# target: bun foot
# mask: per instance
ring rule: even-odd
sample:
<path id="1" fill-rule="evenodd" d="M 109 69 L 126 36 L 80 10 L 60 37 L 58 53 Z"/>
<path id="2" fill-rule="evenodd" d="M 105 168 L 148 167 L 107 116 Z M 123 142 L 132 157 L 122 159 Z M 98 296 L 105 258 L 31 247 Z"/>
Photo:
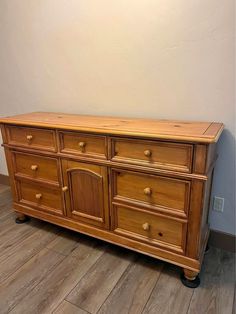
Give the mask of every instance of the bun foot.
<path id="1" fill-rule="evenodd" d="M 18 214 L 17 219 L 16 217 L 15 222 L 18 224 L 22 224 L 27 222 L 31 219 L 29 217 L 23 214 Z"/>
<path id="2" fill-rule="evenodd" d="M 205 254 L 207 254 L 209 252 L 210 248 L 208 244 L 207 243 L 205 250 Z"/>
<path id="3" fill-rule="evenodd" d="M 198 275 L 198 273 L 185 269 L 184 268 L 184 272 L 181 274 L 180 278 L 183 285 L 189 288 L 197 288 L 200 284 L 200 279 Z"/>

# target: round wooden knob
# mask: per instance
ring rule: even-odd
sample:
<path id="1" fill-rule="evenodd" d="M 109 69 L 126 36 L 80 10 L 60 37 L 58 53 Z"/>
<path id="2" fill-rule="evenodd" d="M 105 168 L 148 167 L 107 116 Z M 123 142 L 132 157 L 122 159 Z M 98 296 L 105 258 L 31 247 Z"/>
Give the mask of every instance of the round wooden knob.
<path id="1" fill-rule="evenodd" d="M 63 186 L 65 187 L 62 187 L 62 191 L 64 192 L 68 191 L 68 187 L 67 186 Z"/>
<path id="2" fill-rule="evenodd" d="M 42 195 L 43 194 L 39 193 L 35 195 L 36 199 L 38 199 L 38 200 L 42 198 Z"/>
<path id="3" fill-rule="evenodd" d="M 144 194 L 150 196 L 152 193 L 152 191 L 150 187 L 148 187 L 144 189 Z"/>
<path id="4" fill-rule="evenodd" d="M 150 157 L 152 154 L 151 150 L 146 150 L 145 149 L 144 154 L 146 157 Z"/>
<path id="5" fill-rule="evenodd" d="M 86 145 L 86 143 L 84 142 L 79 142 L 79 146 L 80 148 L 84 148 Z"/>
<path id="6" fill-rule="evenodd" d="M 38 168 L 38 166 L 36 165 L 31 165 L 31 169 L 32 171 L 36 171 Z"/>
<path id="7" fill-rule="evenodd" d="M 143 229 L 143 230 L 148 231 L 150 228 L 149 222 L 148 224 L 147 222 L 142 225 Z"/>
<path id="8" fill-rule="evenodd" d="M 33 138 L 33 136 L 31 135 L 27 135 L 26 137 L 27 141 L 31 141 Z"/>

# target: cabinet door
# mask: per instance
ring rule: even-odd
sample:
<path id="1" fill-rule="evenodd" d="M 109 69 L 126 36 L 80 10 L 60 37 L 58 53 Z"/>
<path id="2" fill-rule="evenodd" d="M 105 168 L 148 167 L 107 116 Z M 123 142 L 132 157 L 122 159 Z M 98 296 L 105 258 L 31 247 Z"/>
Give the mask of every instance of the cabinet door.
<path id="1" fill-rule="evenodd" d="M 83 223 L 89 224 L 108 229 L 109 227 L 109 218 L 108 195 L 108 182 L 107 169 L 106 167 L 78 162 L 63 160 L 62 162 L 66 207 L 66 211 L 68 216 Z"/>

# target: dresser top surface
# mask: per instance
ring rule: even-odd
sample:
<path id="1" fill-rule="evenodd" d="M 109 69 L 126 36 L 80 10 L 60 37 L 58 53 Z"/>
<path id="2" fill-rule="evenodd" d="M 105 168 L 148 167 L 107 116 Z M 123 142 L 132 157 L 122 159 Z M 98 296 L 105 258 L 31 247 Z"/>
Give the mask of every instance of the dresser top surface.
<path id="1" fill-rule="evenodd" d="M 32 113 L 24 114 L 3 118 L 0 119 L 0 123 L 9 124 L 30 126 L 51 128 L 64 129 L 105 134 L 140 137 L 156 139 L 160 139 L 195 142 L 210 143 L 217 142 L 224 127 L 222 123 L 210 122 L 179 121 L 171 120 L 162 120 L 133 118 L 126 118 L 103 116 L 98 116 L 82 115 L 58 113 L 46 112 L 34 112 Z"/>

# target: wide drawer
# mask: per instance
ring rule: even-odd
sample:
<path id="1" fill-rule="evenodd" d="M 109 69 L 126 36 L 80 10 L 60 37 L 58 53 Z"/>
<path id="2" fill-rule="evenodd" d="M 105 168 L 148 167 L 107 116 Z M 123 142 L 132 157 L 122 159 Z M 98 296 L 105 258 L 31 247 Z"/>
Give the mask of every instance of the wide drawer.
<path id="1" fill-rule="evenodd" d="M 13 155 L 14 156 L 15 174 L 18 176 L 25 176 L 29 177 L 33 179 L 40 180 L 51 181 L 58 184 L 59 178 L 58 173 L 59 165 L 58 167 L 58 162 L 56 158 L 44 157 L 31 154 L 28 154 L 15 152 Z"/>
<path id="2" fill-rule="evenodd" d="M 191 172 L 192 158 L 192 153 L 193 147 L 189 144 L 183 144 L 164 142 L 153 141 L 139 140 L 134 140 L 113 138 L 112 141 L 111 157 L 113 161 L 136 164 L 144 166 L 154 167 L 158 168 L 183 172 Z"/>
<path id="3" fill-rule="evenodd" d="M 32 182 L 21 181 L 17 181 L 18 193 L 19 202 L 26 205 L 33 207 L 39 210 L 50 212 L 56 214 L 62 214 L 63 210 L 61 192 L 59 189 L 50 187 L 44 187 L 43 185 Z"/>
<path id="4" fill-rule="evenodd" d="M 149 209 L 162 211 L 168 214 L 177 215 L 184 217 L 188 216 L 187 215 L 189 205 L 190 183 L 189 181 L 176 179 L 168 177 L 155 175 L 149 175 L 137 172 L 116 169 L 112 169 L 112 179 L 113 183 L 112 194 L 113 200 L 126 202 L 136 206 L 145 206 Z"/>
<path id="5" fill-rule="evenodd" d="M 134 208 L 122 206 L 114 206 L 113 210 L 114 220 L 114 231 L 124 236 L 136 239 L 139 241 L 143 241 L 153 245 L 163 246 L 164 248 L 177 251 L 183 253 L 185 249 L 186 229 L 187 224 L 183 221 L 176 219 L 171 219 L 164 216 L 160 215 L 153 214 L 145 211 L 138 210 Z"/>
<path id="6" fill-rule="evenodd" d="M 95 158 L 106 159 L 107 157 L 106 146 L 106 137 L 104 136 L 94 135 L 90 135 L 81 133 L 67 132 L 59 132 L 60 140 L 60 151 L 63 153 L 73 154 L 82 156 L 87 157 L 91 157 Z"/>
<path id="7" fill-rule="evenodd" d="M 28 148 L 37 149 L 45 151 L 56 151 L 56 141 L 55 132 L 52 130 L 25 127 L 13 126 L 6 126 L 6 129 L 8 144 L 16 146 L 26 147 Z"/>

